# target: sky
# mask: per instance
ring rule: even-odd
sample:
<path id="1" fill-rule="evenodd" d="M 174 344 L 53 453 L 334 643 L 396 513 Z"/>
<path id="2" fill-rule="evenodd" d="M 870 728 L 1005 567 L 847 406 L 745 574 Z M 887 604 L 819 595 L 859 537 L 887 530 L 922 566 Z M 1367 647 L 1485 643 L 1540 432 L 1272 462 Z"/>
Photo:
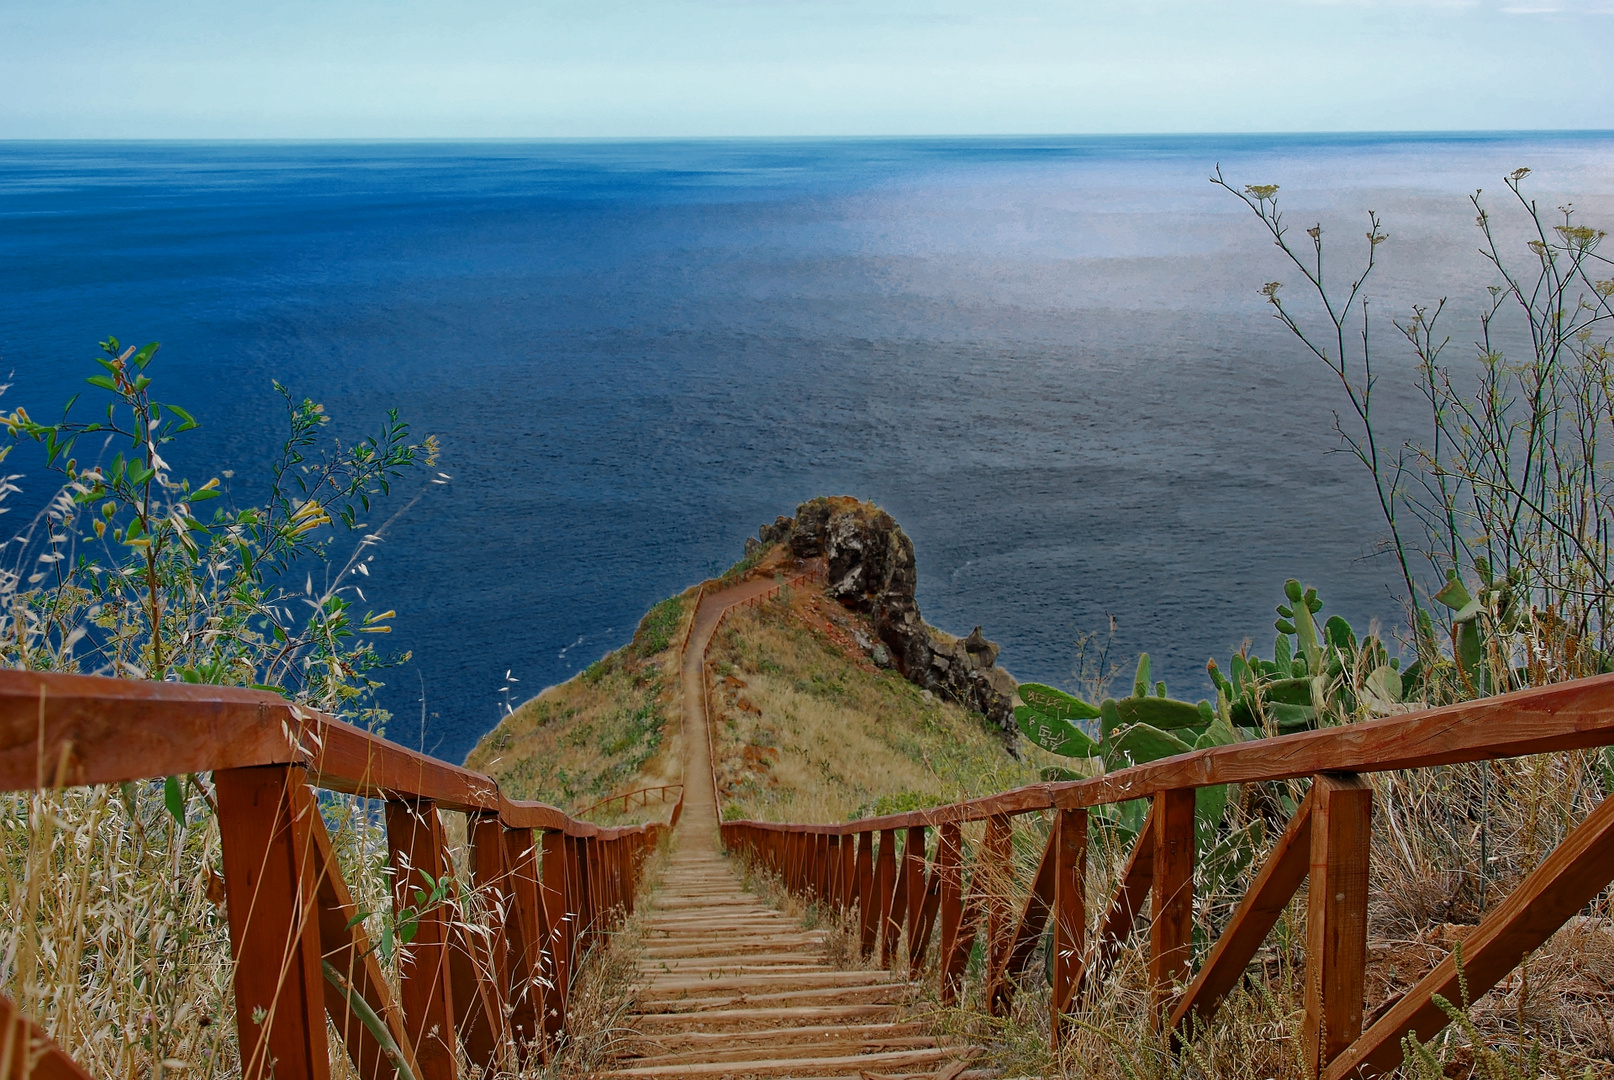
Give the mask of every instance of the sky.
<path id="1" fill-rule="evenodd" d="M 1577 129 L 1614 129 L 1614 0 L 936 0 L 474 0 L 0 0 L 0 138 L 516 138 Z"/>

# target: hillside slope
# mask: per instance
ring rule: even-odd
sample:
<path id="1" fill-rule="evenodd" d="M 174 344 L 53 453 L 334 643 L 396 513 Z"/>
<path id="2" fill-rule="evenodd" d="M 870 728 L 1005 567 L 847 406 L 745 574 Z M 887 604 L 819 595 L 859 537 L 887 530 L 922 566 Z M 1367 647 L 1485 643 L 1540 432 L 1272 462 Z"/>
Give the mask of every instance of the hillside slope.
<path id="1" fill-rule="evenodd" d="M 682 782 L 682 699 L 678 676 L 684 634 L 695 607 L 695 589 L 657 603 L 640 623 L 630 644 L 609 654 L 565 682 L 548 688 L 510 713 L 478 743 L 466 759 L 467 767 L 492 775 L 510 797 L 546 801 L 574 814 L 607 796 L 653 786 Z M 666 819 L 667 807 L 655 802 L 624 814 L 596 812 L 589 817 L 602 823 Z"/>
<path id="2" fill-rule="evenodd" d="M 839 821 L 860 812 L 933 805 L 1034 781 L 1055 759 L 1024 743 L 1016 744 L 981 713 L 920 688 L 894 669 L 879 636 L 880 612 L 854 610 L 828 586 L 806 583 L 754 608 L 735 610 L 726 618 L 708 652 L 707 687 L 713 723 L 717 782 L 727 816 Z M 547 801 L 575 813 L 611 795 L 683 780 L 682 644 L 700 592 L 693 588 L 652 608 L 629 644 L 514 710 L 468 754 L 466 765 L 495 777 L 510 796 Z M 746 558 L 708 588 L 749 579 L 784 581 L 807 565 L 786 542 L 751 543 Z M 588 815 L 601 824 L 666 818 L 670 807 L 656 802 L 620 813 L 605 807 Z M 930 629 L 939 648 L 955 640 Z"/>
<path id="3" fill-rule="evenodd" d="M 978 713 L 942 699 L 872 662 L 864 643 L 874 640 L 870 620 L 844 608 L 816 588 L 797 588 L 752 608 L 733 611 L 718 631 L 708 655 L 717 783 L 727 819 L 836 821 L 939 804 L 1037 781 L 1040 768 L 1057 760 L 1025 743 L 1018 758 L 1011 756 L 1000 730 Z"/>

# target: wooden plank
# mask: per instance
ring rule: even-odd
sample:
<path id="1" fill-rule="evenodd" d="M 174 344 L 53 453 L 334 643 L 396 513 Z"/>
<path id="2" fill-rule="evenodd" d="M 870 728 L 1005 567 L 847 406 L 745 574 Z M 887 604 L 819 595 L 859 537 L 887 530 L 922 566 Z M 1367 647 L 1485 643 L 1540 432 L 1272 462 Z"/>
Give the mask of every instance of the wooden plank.
<path id="1" fill-rule="evenodd" d="M 990 1015 L 1007 1016 L 1017 980 L 1021 977 L 1043 933 L 1054 900 L 1056 867 L 1060 842 L 1058 819 L 1051 831 L 1021 914 L 1001 959 L 992 969 L 987 994 Z"/>
<path id="2" fill-rule="evenodd" d="M 905 945 L 909 960 L 909 969 L 912 973 L 916 967 L 915 957 L 920 933 L 920 921 L 925 901 L 926 838 L 924 827 L 912 827 L 907 830 L 903 852 L 903 878 L 904 921 L 906 928 Z"/>
<path id="3" fill-rule="evenodd" d="M 819 864 L 817 876 L 817 884 L 819 891 L 819 902 L 827 909 L 834 909 L 838 902 L 838 867 L 839 851 L 838 838 L 826 834 L 820 838 L 818 853 Z"/>
<path id="4" fill-rule="evenodd" d="M 483 896 L 495 909 L 485 913 L 484 934 L 475 933 L 458 917 L 451 921 L 450 973 L 454 983 L 453 996 L 459 1008 L 458 1021 L 461 1039 L 470 1062 L 485 1070 L 501 1062 L 509 1041 L 505 1023 L 505 988 L 508 984 L 508 963 L 505 955 L 504 916 L 508 903 L 504 889 L 505 871 L 501 827 L 496 815 L 474 815 L 467 821 L 471 844 L 473 886 L 492 894 Z"/>
<path id="5" fill-rule="evenodd" d="M 860 913 L 860 950 L 863 957 L 871 955 L 874 943 L 877 917 L 874 885 L 873 854 L 874 833 L 860 833 L 857 840 L 856 865 L 856 890 Z"/>
<path id="6" fill-rule="evenodd" d="M 953 991 L 948 967 L 963 928 L 963 882 L 961 830 L 956 823 L 948 823 L 941 826 L 936 869 L 939 879 L 939 907 L 941 934 L 939 944 L 939 967 L 941 971 L 941 991 L 945 1000 L 950 1000 Z"/>
<path id="7" fill-rule="evenodd" d="M 1514 891 L 1462 940 L 1463 967 L 1471 999 L 1476 1001 L 1602 891 L 1614 877 L 1614 797 L 1605 799 Z M 1461 1001 L 1454 957 L 1450 955 L 1332 1062 L 1323 1075 L 1329 1080 L 1379 1075 L 1400 1065 L 1402 1040 L 1409 1032 L 1426 1042 L 1446 1026 L 1447 1015 L 1430 1000 L 1437 994 L 1456 1004 Z"/>
<path id="8" fill-rule="evenodd" d="M 47 1035 L 41 1027 L 21 1011 L 11 999 L 0 993 L 0 1080 L 91 1080 L 90 1075 Z"/>
<path id="9" fill-rule="evenodd" d="M 290 716 L 286 701 L 274 694 L 233 688 L 7 670 L 0 673 L 0 790 L 25 790 L 43 786 L 115 783 L 184 773 L 298 762 L 303 758 L 287 727 Z"/>
<path id="10" fill-rule="evenodd" d="M 819 902 L 827 907 L 833 907 L 836 895 L 835 882 L 836 860 L 838 856 L 838 846 L 834 843 L 837 838 L 826 835 L 819 837 Z"/>
<path id="11" fill-rule="evenodd" d="M 1007 816 L 995 815 L 987 820 L 983 843 L 974 878 L 974 890 L 982 899 L 986 915 L 986 935 L 985 968 L 990 981 L 1006 961 L 1013 931 L 1013 872 L 1012 829 Z"/>
<path id="12" fill-rule="evenodd" d="M 1086 945 L 1086 860 L 1088 841 L 1088 812 L 1084 810 L 1067 810 L 1057 812 L 1054 828 L 1053 913 L 1051 1011 L 1051 1036 L 1053 1047 L 1057 1050 L 1063 1038 L 1064 1017 L 1077 991 Z"/>
<path id="13" fill-rule="evenodd" d="M 365 1080 L 394 1080 L 401 1064 L 413 1075 L 418 1075 L 404 1017 L 381 970 L 340 869 L 312 791 L 299 784 L 291 789 L 294 812 L 307 818 L 315 854 L 314 869 L 318 930 L 322 958 L 336 973 L 342 984 L 336 986 L 328 976 L 324 980 L 325 1011 L 341 1037 L 357 1074 Z M 386 1047 L 375 1037 L 351 998 L 356 996 L 387 1024 L 393 1047 Z"/>
<path id="14" fill-rule="evenodd" d="M 1190 788 L 1159 793 L 1154 800 L 1154 855 L 1150 935 L 1150 978 L 1154 995 L 1156 1023 L 1161 1022 L 1174 995 L 1190 981 L 1193 916 L 1193 878 L 1195 858 L 1195 792 Z"/>
<path id="15" fill-rule="evenodd" d="M 840 871 L 840 837 L 825 835 L 825 852 L 824 883 L 826 904 L 832 908 L 838 908 L 841 895 L 839 875 Z"/>
<path id="16" fill-rule="evenodd" d="M 843 834 L 841 846 L 841 869 L 843 894 L 841 905 L 843 910 L 850 910 L 857 898 L 856 851 L 856 842 L 854 837 Z"/>
<path id="17" fill-rule="evenodd" d="M 436 806 L 429 801 L 410 803 L 393 801 L 386 803 L 386 823 L 394 877 L 393 894 L 394 914 L 401 925 L 407 920 L 416 927 L 412 940 L 399 946 L 400 996 L 409 1035 L 420 1070 L 419 1080 L 454 1080 L 456 1073 L 457 1015 L 450 975 L 450 923 L 444 902 L 430 903 L 434 887 L 425 878 L 441 882 L 448 874 L 446 844 Z"/>
<path id="18" fill-rule="evenodd" d="M 582 955 L 587 946 L 590 920 L 587 895 L 586 860 L 584 853 L 584 839 L 566 835 L 564 845 L 564 857 L 566 861 L 567 904 L 566 911 L 572 925 L 570 944 L 573 960 Z"/>
<path id="19" fill-rule="evenodd" d="M 917 979 L 921 971 L 936 925 L 941 904 L 941 891 L 939 866 L 933 865 L 927 878 L 917 927 L 912 928 L 909 944 L 910 978 Z"/>
<path id="20" fill-rule="evenodd" d="M 546 960 L 546 984 L 542 1010 L 543 1026 L 546 1042 L 563 1030 L 571 979 L 571 964 L 575 923 L 568 909 L 570 890 L 568 878 L 570 863 L 567 853 L 570 842 L 562 832 L 543 832 L 541 841 L 540 898 L 547 926 L 543 947 Z"/>
<path id="21" fill-rule="evenodd" d="M 546 919 L 540 895 L 540 876 L 537 840 L 532 829 L 504 829 L 502 835 L 508 870 L 507 884 L 510 900 L 505 931 L 511 976 L 509 995 L 511 1006 L 510 1023 L 520 1065 L 541 1056 L 544 964 L 542 945 L 547 936 Z"/>
<path id="22" fill-rule="evenodd" d="M 316 852 L 307 813 L 297 814 L 292 790 L 303 784 L 305 772 L 298 766 L 276 765 L 217 771 L 214 775 L 222 847 L 242 1075 L 248 1080 L 328 1080 L 329 1066 L 325 1014 L 325 980 L 321 966 L 319 927 L 314 917 Z"/>
<path id="23" fill-rule="evenodd" d="M 1304 1038 L 1303 1050 L 1306 1067 L 1314 1075 L 1345 1050 L 1361 1033 L 1366 966 L 1372 788 L 1356 775 L 1324 775 L 1314 778 L 1310 798 L 1313 802 L 1308 895 Z"/>
<path id="24" fill-rule="evenodd" d="M 879 961 L 881 966 L 887 968 L 891 966 L 897 935 L 890 922 L 895 908 L 897 876 L 896 830 L 884 830 L 879 835 L 879 849 L 876 886 L 876 928 L 879 945 Z"/>
<path id="25" fill-rule="evenodd" d="M 984 920 L 985 899 L 979 892 L 971 889 L 961 906 L 959 929 L 950 948 L 944 951 L 940 959 L 941 976 L 940 995 L 944 1004 L 950 1004 L 957 1000 L 977 935 Z"/>
<path id="26" fill-rule="evenodd" d="M 490 777 L 448 764 L 376 736 L 334 718 L 306 710 L 295 709 L 300 716 L 301 741 L 307 753 L 313 784 L 333 790 L 385 800 L 431 799 L 442 810 L 499 812 L 501 805 L 497 784 Z"/>
<path id="27" fill-rule="evenodd" d="M 1153 883 L 1155 848 L 1153 840 L 1156 813 L 1152 805 L 1129 856 L 1098 933 L 1095 952 L 1090 975 L 1082 980 L 1082 984 L 1089 986 L 1103 981 L 1125 941 L 1133 932 Z"/>
<path id="28" fill-rule="evenodd" d="M 1312 795 L 1308 795 L 1289 823 L 1225 929 L 1214 944 L 1198 974 L 1172 1011 L 1170 1027 L 1192 1037 L 1192 1027 L 1208 1023 L 1223 999 L 1236 987 L 1248 966 L 1308 873 L 1310 854 Z"/>

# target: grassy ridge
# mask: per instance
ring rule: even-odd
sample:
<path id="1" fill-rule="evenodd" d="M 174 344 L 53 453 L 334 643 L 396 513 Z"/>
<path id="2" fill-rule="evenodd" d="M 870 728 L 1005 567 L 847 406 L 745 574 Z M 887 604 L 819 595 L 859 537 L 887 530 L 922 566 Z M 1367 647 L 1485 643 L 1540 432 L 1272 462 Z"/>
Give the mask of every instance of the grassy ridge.
<path id="1" fill-rule="evenodd" d="M 466 759 L 467 767 L 492 775 L 511 797 L 542 800 L 575 812 L 611 794 L 682 780 L 681 693 L 678 676 L 682 635 L 694 608 L 692 591 L 660 602 L 645 615 L 630 644 L 605 656 L 568 681 L 549 688 L 514 710 L 479 742 Z M 636 808 L 624 821 L 664 817 L 666 811 L 653 802 L 648 809 Z M 603 811 L 590 816 L 601 822 L 616 820 Z"/>
<path id="2" fill-rule="evenodd" d="M 1001 732 L 978 714 L 934 697 L 892 672 L 874 667 L 856 641 L 872 639 L 872 627 L 813 588 L 790 590 L 778 599 L 731 613 L 709 649 L 716 769 L 727 816 L 769 820 L 833 821 L 935 805 L 1037 781 L 1040 769 L 1058 760 L 1022 742 L 1019 760 L 1009 753 Z"/>

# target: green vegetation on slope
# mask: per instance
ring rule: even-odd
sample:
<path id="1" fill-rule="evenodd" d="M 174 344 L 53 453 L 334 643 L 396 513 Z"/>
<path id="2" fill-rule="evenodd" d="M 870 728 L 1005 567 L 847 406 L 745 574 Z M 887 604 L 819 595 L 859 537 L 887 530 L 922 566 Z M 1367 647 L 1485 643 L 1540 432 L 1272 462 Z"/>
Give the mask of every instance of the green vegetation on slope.
<path id="1" fill-rule="evenodd" d="M 717 775 L 728 818 L 832 822 L 935 805 L 1038 781 L 1040 768 L 1057 759 L 1031 746 L 1019 761 L 1008 752 L 1001 733 L 976 713 L 929 695 L 897 674 L 874 667 L 854 643 L 854 633 L 869 634 L 859 618 L 813 589 L 800 589 L 781 599 L 730 613 L 710 649 Z"/>
<path id="2" fill-rule="evenodd" d="M 546 801 L 574 812 L 610 795 L 645 787 L 681 782 L 682 743 L 676 718 L 682 703 L 677 678 L 678 646 L 694 605 L 686 594 L 661 601 L 646 614 L 629 645 L 605 656 L 565 683 L 547 689 L 512 712 L 479 742 L 467 759 L 467 766 L 494 776 L 510 797 Z M 666 816 L 662 807 L 653 802 L 648 809 L 634 808 L 632 819 Z M 590 817 L 603 822 L 610 819 L 603 809 Z"/>

